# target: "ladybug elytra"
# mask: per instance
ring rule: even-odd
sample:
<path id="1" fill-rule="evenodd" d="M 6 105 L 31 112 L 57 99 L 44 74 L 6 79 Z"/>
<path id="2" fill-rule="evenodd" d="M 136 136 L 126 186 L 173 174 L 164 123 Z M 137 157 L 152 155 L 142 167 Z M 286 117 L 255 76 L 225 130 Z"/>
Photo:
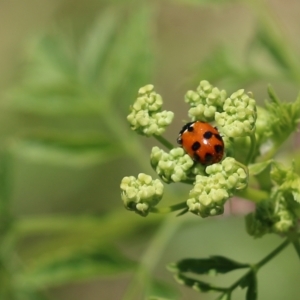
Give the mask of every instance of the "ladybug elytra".
<path id="1" fill-rule="evenodd" d="M 218 162 L 222 160 L 224 152 L 224 144 L 223 140 L 216 127 L 214 127 L 208 123 L 199 121 L 190 122 L 183 126 L 182 130 L 181 130 L 177 139 L 178 144 L 180 144 L 186 152 L 193 160 L 202 164 L 203 165 L 210 165 Z"/>

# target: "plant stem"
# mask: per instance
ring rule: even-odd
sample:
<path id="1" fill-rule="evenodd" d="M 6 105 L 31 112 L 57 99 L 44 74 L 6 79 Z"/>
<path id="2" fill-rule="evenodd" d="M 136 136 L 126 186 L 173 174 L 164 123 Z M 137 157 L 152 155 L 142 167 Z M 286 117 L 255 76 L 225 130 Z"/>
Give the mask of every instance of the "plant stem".
<path id="1" fill-rule="evenodd" d="M 166 219 L 155 234 L 147 248 L 144 254 L 140 260 L 139 266 L 132 280 L 131 281 L 123 298 L 123 300 L 127 300 L 136 299 L 133 295 L 137 295 L 140 290 L 150 282 L 150 275 L 155 268 L 160 258 L 165 251 L 165 250 L 173 236 L 177 231 L 180 226 L 181 222 L 177 219 L 172 216 Z M 146 297 L 140 297 L 140 299 L 144 299 Z"/>
<path id="2" fill-rule="evenodd" d="M 120 141 L 122 147 L 126 154 L 130 156 L 145 170 L 149 169 L 149 156 L 146 155 L 144 147 L 136 139 L 130 130 L 129 126 L 127 126 L 120 120 L 122 119 L 117 117 L 112 119 L 111 116 L 115 114 L 115 110 L 113 106 L 108 105 L 104 111 L 106 112 L 101 115 L 103 120 L 116 138 Z"/>
<path id="3" fill-rule="evenodd" d="M 177 204 L 171 206 L 158 208 L 157 207 L 153 207 L 151 210 L 152 213 L 167 213 L 172 212 L 183 209 L 187 207 L 186 201 L 184 201 Z"/>
<path id="4" fill-rule="evenodd" d="M 276 248 L 271 252 L 264 258 L 260 261 L 254 265 L 255 269 L 258 270 L 264 265 L 267 263 L 283 250 L 285 248 L 291 243 L 290 239 L 287 239 Z"/>
<path id="5" fill-rule="evenodd" d="M 162 136 L 154 135 L 154 138 L 158 141 L 168 149 L 170 150 L 174 148 L 174 145 L 167 140 Z"/>
<path id="6" fill-rule="evenodd" d="M 241 190 L 236 192 L 235 195 L 242 198 L 246 199 L 255 203 L 257 203 L 261 202 L 261 201 L 269 198 L 269 194 L 267 192 L 249 187 L 248 186 L 245 190 Z"/>
<path id="7" fill-rule="evenodd" d="M 296 231 L 292 231 L 289 235 L 288 237 L 289 239 L 292 243 L 297 254 L 300 260 L 300 245 L 298 233 Z"/>
<path id="8" fill-rule="evenodd" d="M 229 291 L 231 292 L 240 285 L 247 276 L 253 272 L 257 272 L 261 267 L 267 263 L 283 250 L 285 248 L 290 244 L 290 240 L 288 239 L 287 239 L 282 243 L 265 257 L 260 261 L 252 266 L 253 267 L 249 270 L 240 278 L 229 287 L 228 290 Z"/>
<path id="9" fill-rule="evenodd" d="M 269 151 L 262 155 L 257 159 L 257 162 L 262 162 L 272 159 L 275 155 L 276 153 L 282 145 L 282 144 L 284 141 L 284 140 L 280 142 L 282 143 L 277 143 L 273 145 L 273 146 Z"/>
<path id="10" fill-rule="evenodd" d="M 250 136 L 250 141 L 251 139 L 250 143 L 251 147 L 249 151 L 248 156 L 246 160 L 246 165 L 247 165 L 252 162 L 252 161 L 256 147 L 256 139 L 255 132 L 253 132 Z"/>

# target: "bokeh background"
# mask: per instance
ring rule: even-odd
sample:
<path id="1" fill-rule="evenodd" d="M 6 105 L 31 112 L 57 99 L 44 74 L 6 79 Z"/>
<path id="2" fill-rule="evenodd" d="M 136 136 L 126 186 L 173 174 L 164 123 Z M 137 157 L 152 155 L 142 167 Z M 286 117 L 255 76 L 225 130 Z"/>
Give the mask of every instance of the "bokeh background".
<path id="1" fill-rule="evenodd" d="M 204 295 L 177 285 L 165 266 L 170 262 L 186 257 L 203 257 L 214 254 L 224 255 L 243 262 L 257 262 L 280 242 L 280 237 L 268 236 L 257 241 L 246 234 L 242 215 L 250 208 L 244 200 L 235 201 L 225 217 L 202 220 L 194 216 L 183 217 L 150 215 L 145 219 L 124 210 L 120 198 L 119 184 L 123 176 L 144 172 L 155 176 L 148 163 L 149 150 L 158 142 L 133 134 L 126 123 L 129 105 L 133 102 L 140 87 L 151 82 L 163 97 L 165 109 L 175 111 L 175 120 L 165 134 L 166 138 L 175 143 L 178 132 L 187 119 L 187 106 L 183 100 L 187 89 L 195 89 L 201 79 L 208 79 L 214 84 L 231 92 L 241 88 L 252 91 L 257 101 L 262 104 L 267 97 L 267 85 L 271 83 L 281 98 L 291 101 L 298 95 L 300 81 L 299 38 L 300 32 L 299 19 L 300 7 L 298 1 L 230 1 L 180 0 L 174 1 L 28 0 L 0 0 L 0 122 L 2 174 L 1 239 L 0 295 L 2 300 L 17 299 L 57 299 L 88 300 L 143 299 L 149 294 L 168 295 L 169 299 L 214 299 L 214 295 Z M 259 299 L 299 299 L 300 295 L 298 284 L 300 276 L 297 258 L 292 249 L 288 249 L 259 273 Z M 165 206 L 184 199 L 188 191 L 186 187 L 168 186 Z M 285 149 L 295 154 L 299 143 L 294 135 L 283 148 L 281 156 L 285 160 Z M 228 285 L 240 274 L 234 274 L 230 277 L 213 279 Z M 244 299 L 242 290 L 234 299 Z M 145 265 L 150 274 L 145 271 L 141 265 Z"/>

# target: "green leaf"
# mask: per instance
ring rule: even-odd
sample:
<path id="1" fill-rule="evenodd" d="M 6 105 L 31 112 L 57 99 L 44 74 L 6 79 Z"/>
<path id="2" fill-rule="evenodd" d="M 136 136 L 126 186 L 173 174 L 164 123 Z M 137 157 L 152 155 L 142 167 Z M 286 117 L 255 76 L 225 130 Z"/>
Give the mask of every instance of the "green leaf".
<path id="1" fill-rule="evenodd" d="M 257 282 L 256 273 L 252 271 L 244 278 L 240 284 L 240 287 L 243 288 L 247 288 L 246 295 L 246 300 L 256 300 L 257 298 Z"/>
<path id="2" fill-rule="evenodd" d="M 222 274 L 238 269 L 245 268 L 249 267 L 249 264 L 245 264 L 239 263 L 235 261 L 222 256 L 212 256 L 207 259 L 184 259 L 176 263 L 169 265 L 169 270 L 176 272 L 189 272 L 197 274 L 208 274 L 213 272 L 218 273 L 222 273 Z"/>
<path id="3" fill-rule="evenodd" d="M 256 81 L 261 78 L 265 78 L 267 76 L 261 72 L 257 70 L 251 65 L 237 60 L 235 55 L 232 54 L 236 52 L 228 46 L 222 45 L 213 50 L 211 54 L 204 59 L 196 68 L 195 75 L 192 79 L 192 84 L 198 85 L 199 81 L 199 78 L 204 78 L 210 82 L 226 81 L 226 86 L 231 86 L 231 88 L 236 90 L 240 88 L 241 86 L 245 86 L 250 83 Z"/>
<path id="4" fill-rule="evenodd" d="M 81 46 L 79 52 L 80 59 L 78 62 L 78 72 L 81 77 L 82 82 L 85 82 L 90 85 L 96 84 L 99 79 L 99 74 L 105 64 L 106 59 L 110 56 L 110 52 L 112 47 L 114 47 L 115 39 L 117 38 L 118 26 L 120 22 L 120 18 L 121 16 L 119 12 L 111 9 L 108 9 L 96 18 L 94 26 L 89 30 L 83 38 Z"/>
<path id="5" fill-rule="evenodd" d="M 291 133 L 296 131 L 300 120 L 300 94 L 294 102 L 285 102 L 281 101 L 275 93 L 271 86 L 268 87 L 268 92 L 270 100 L 266 102 L 266 108 L 269 113 L 270 117 L 270 125 L 272 134 L 273 134 L 271 138 L 279 145 L 280 145 L 288 138 Z"/>
<path id="6" fill-rule="evenodd" d="M 175 278 L 177 282 L 186 286 L 192 287 L 195 290 L 203 292 L 208 292 L 212 290 L 219 290 L 219 288 L 213 286 L 206 282 L 191 278 L 184 275 L 180 273 L 175 276 Z"/>
<path id="7" fill-rule="evenodd" d="M 289 64 L 288 57 L 288 53 L 287 53 L 285 48 L 282 44 L 282 42 L 280 43 L 278 42 L 282 40 L 277 33 L 276 34 L 274 30 L 266 30 L 266 27 L 262 24 L 260 24 L 257 29 L 256 42 L 266 49 L 271 57 L 272 57 L 274 62 L 280 67 L 284 70 L 289 70 L 290 65 Z"/>
<path id="8" fill-rule="evenodd" d="M 146 294 L 151 295 L 146 299 L 151 300 L 165 300 L 170 299 L 175 300 L 180 298 L 179 292 L 173 287 L 166 283 L 161 280 L 152 279 L 150 283 L 149 282 L 149 287 Z"/>
<path id="9" fill-rule="evenodd" d="M 230 292 L 226 292 L 226 293 L 220 295 L 216 300 L 230 300 L 231 298 L 231 293 Z"/>
<path id="10" fill-rule="evenodd" d="M 108 249 L 117 240 L 137 233 L 157 224 L 160 219 L 161 221 L 161 216 L 154 217 L 146 223 L 139 218 L 128 218 L 128 213 L 124 210 L 111 212 L 103 216 L 69 216 L 65 215 L 59 216 L 47 216 L 22 218 L 17 220 L 14 225 L 15 234 L 18 241 L 31 241 L 33 237 L 45 236 L 42 240 L 38 239 L 33 242 L 22 243 L 22 247 L 17 250 L 27 268 L 40 269 L 45 265 L 49 265 L 57 261 L 63 261 L 66 257 L 70 257 L 75 253 L 80 253 L 87 249 Z"/>
<path id="11" fill-rule="evenodd" d="M 248 166 L 249 173 L 250 175 L 254 175 L 257 179 L 257 183 L 258 182 L 261 189 L 264 190 L 268 191 L 271 189 L 272 185 L 271 176 L 270 177 L 271 168 L 273 161 L 271 160 L 263 162 L 252 164 Z"/>
<path id="12" fill-rule="evenodd" d="M 273 160 L 270 160 L 262 162 L 252 164 L 248 166 L 249 174 L 254 176 L 258 175 L 266 170 L 273 162 Z"/>
<path id="13" fill-rule="evenodd" d="M 26 141 L 19 141 L 14 143 L 10 148 L 11 153 L 17 157 L 28 161 L 32 160 L 35 164 L 36 162 L 47 164 L 80 168 L 102 164 L 122 154 L 118 150 L 118 148 L 113 145 L 104 145 L 95 147 L 87 145 L 83 145 L 80 147 L 71 147 L 62 145 L 47 143 L 43 143 L 39 141 L 28 140 Z"/>
<path id="14" fill-rule="evenodd" d="M 108 106 L 113 102 L 117 103 L 117 108 L 127 105 L 135 95 L 139 87 L 149 81 L 149 77 L 152 61 L 152 56 L 150 43 L 151 37 L 151 28 L 152 12 L 151 5 L 141 4 L 126 18 L 123 12 L 117 8 L 103 12 L 95 22 L 95 26 L 91 28 L 77 47 L 68 33 L 63 33 L 58 30 L 51 35 L 50 34 L 37 38 L 29 53 L 28 63 L 23 76 L 22 85 L 10 92 L 8 105 L 13 111 L 44 116 L 59 116 L 63 117 L 70 116 L 80 117 L 85 116 L 100 116 L 107 113 Z"/>
<path id="15" fill-rule="evenodd" d="M 139 88 L 149 82 L 153 59 L 152 46 L 151 42 L 152 38 L 152 26 L 151 21 L 154 17 L 152 7 L 152 5 L 144 4 L 136 7 L 134 12 L 130 16 L 121 26 L 121 30 L 119 29 L 122 34 L 119 34 L 110 50 L 109 55 L 106 59 L 104 64 L 99 73 L 99 88 L 105 96 L 119 106 L 128 109 L 128 106 L 136 96 L 136 94 Z"/>
<path id="16" fill-rule="evenodd" d="M 118 252 L 111 248 L 108 250 L 98 249 L 94 249 L 91 251 L 83 253 L 75 253 L 61 260 L 53 261 L 49 264 L 43 265 L 43 268 L 30 269 L 22 274 L 19 278 L 18 285 L 29 287 L 46 287 L 57 286 L 78 280 L 88 279 L 89 278 L 102 275 L 106 276 L 126 271 L 134 266 L 133 262 L 125 258 Z"/>

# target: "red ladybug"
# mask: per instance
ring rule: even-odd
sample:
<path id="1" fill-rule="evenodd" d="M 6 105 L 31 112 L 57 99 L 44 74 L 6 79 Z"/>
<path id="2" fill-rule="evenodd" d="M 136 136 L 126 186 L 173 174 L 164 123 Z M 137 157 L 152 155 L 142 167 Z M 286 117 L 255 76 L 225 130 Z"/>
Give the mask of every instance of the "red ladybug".
<path id="1" fill-rule="evenodd" d="M 184 125 L 178 136 L 177 141 L 183 148 L 190 157 L 195 161 L 200 163 L 204 165 L 210 165 L 218 162 L 222 160 L 224 153 L 224 144 L 223 140 L 218 131 L 217 128 L 212 126 L 208 123 L 199 121 L 194 121 L 196 122 L 191 122 Z"/>

